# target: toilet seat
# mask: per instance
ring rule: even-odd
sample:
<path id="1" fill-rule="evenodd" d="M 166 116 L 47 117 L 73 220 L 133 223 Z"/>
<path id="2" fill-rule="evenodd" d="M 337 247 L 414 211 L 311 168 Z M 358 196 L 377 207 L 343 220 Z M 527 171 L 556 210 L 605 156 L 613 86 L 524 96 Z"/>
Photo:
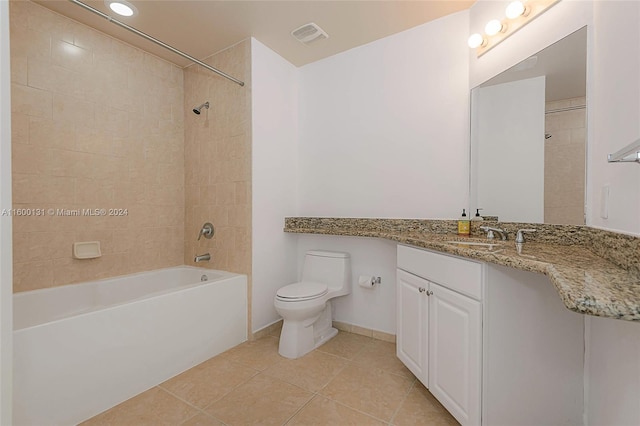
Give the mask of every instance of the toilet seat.
<path id="1" fill-rule="evenodd" d="M 290 284 L 279 289 L 277 292 L 276 298 L 281 301 L 289 302 L 310 300 L 318 298 L 326 295 L 328 291 L 328 287 L 326 284 L 314 282 L 300 282 L 298 283 Z"/>

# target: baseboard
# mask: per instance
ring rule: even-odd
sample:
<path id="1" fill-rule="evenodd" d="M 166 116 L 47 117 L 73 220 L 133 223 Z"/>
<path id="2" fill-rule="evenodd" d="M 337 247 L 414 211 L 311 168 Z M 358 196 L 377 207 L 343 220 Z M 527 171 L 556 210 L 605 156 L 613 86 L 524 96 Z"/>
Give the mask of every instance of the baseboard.
<path id="1" fill-rule="evenodd" d="M 382 341 L 394 343 L 396 342 L 396 336 L 393 334 L 383 332 L 376 330 L 370 329 L 347 323 L 337 321 L 333 321 L 332 324 L 337 330 L 348 332 L 373 338 Z M 281 319 L 258 330 L 251 335 L 250 340 L 254 340 L 269 336 L 279 336 L 282 325 L 282 319 Z"/>
<path id="2" fill-rule="evenodd" d="M 366 328 L 351 324 L 337 321 L 333 321 L 333 326 L 337 329 L 343 331 L 361 335 L 388 342 L 395 343 L 396 341 L 396 335 L 388 333 Z"/>
<path id="3" fill-rule="evenodd" d="M 280 319 L 252 333 L 249 340 L 255 340 L 263 337 L 270 336 L 278 336 L 282 327 L 282 321 L 284 320 Z"/>

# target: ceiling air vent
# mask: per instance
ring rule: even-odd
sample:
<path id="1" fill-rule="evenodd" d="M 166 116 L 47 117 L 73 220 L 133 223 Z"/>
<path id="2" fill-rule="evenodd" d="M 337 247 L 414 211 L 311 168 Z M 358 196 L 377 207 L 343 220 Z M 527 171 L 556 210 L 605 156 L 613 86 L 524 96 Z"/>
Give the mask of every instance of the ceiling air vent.
<path id="1" fill-rule="evenodd" d="M 315 41 L 323 39 L 327 39 L 329 37 L 325 31 L 320 28 L 317 24 L 313 23 L 308 23 L 292 31 L 291 34 L 294 38 L 301 42 L 305 44 L 309 44 Z"/>

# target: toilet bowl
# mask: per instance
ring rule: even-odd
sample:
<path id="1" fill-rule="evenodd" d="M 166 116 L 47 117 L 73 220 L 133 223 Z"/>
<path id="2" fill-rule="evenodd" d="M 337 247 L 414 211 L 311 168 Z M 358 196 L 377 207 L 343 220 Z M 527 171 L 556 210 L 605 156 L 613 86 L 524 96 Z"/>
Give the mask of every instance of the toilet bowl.
<path id="1" fill-rule="evenodd" d="M 332 316 L 331 299 L 349 294 L 351 277 L 349 253 L 314 250 L 306 253 L 301 281 L 281 287 L 274 298 L 274 305 L 276 310 L 283 318 L 283 325 L 280 338 L 279 351 L 280 355 L 293 359 L 298 358 L 325 343 L 337 334 L 337 330 L 332 327 Z"/>

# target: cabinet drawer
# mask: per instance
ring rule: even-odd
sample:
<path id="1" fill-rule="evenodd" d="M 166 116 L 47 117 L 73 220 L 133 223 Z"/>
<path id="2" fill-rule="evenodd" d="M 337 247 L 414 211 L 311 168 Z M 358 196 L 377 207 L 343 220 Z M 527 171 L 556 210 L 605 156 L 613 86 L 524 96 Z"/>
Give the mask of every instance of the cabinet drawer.
<path id="1" fill-rule="evenodd" d="M 465 260 L 450 256 L 434 253 L 429 251 L 406 246 L 398 245 L 397 250 L 397 267 L 401 269 L 458 292 L 469 296 L 477 300 L 482 299 L 482 264 L 477 262 Z"/>

